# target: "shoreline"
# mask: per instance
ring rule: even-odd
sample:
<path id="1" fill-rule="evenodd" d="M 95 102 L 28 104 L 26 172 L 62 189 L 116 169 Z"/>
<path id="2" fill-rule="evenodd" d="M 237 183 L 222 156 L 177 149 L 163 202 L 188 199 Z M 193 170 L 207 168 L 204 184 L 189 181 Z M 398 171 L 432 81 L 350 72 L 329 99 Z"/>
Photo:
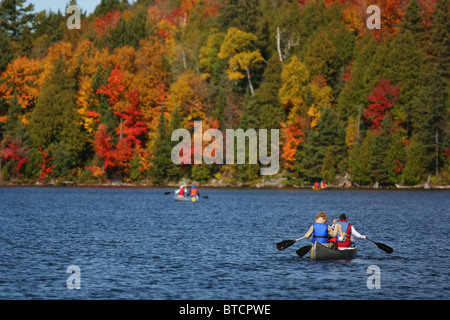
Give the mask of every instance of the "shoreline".
<path id="1" fill-rule="evenodd" d="M 0 183 L 0 187 L 68 187 L 101 188 L 135 188 L 176 189 L 182 184 L 188 185 L 195 184 L 200 188 L 211 189 L 262 189 L 271 190 L 269 189 L 303 190 L 319 191 L 328 190 L 450 190 L 450 185 L 431 185 L 425 184 L 413 186 L 393 185 L 386 186 L 356 185 L 348 186 L 330 185 L 323 189 L 318 190 L 314 190 L 312 185 L 286 185 L 279 183 L 263 183 L 249 184 L 239 183 L 235 184 L 215 183 L 182 182 L 178 183 L 170 183 L 162 185 L 149 184 L 145 183 L 134 183 L 118 181 L 113 181 L 94 183 L 78 183 L 71 181 L 50 181 L 48 182 L 36 182 L 32 183 L 20 182 L 16 182 Z"/>

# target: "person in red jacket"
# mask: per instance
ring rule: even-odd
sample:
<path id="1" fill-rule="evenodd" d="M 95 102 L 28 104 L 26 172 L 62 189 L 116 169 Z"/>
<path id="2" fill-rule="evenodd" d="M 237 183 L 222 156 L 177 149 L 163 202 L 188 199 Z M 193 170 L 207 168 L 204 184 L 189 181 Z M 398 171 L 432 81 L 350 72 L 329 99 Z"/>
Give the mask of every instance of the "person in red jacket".
<path id="1" fill-rule="evenodd" d="M 351 246 L 351 238 L 352 236 L 358 239 L 366 239 L 366 236 L 359 234 L 353 226 L 348 222 L 345 214 L 340 214 L 339 220 L 335 226 L 337 228 L 339 235 L 338 237 L 330 239 L 329 241 L 335 243 L 335 248 L 345 248 Z"/>
<path id="2" fill-rule="evenodd" d="M 184 196 L 185 195 L 184 186 L 180 186 L 179 193 L 178 191 L 178 196 Z"/>

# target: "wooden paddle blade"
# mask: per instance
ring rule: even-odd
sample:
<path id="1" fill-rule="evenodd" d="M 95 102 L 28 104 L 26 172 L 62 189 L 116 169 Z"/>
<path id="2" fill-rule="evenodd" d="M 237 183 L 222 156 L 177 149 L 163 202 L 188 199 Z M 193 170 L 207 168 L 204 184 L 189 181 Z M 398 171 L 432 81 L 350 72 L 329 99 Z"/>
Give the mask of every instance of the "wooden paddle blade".
<path id="1" fill-rule="evenodd" d="M 280 251 L 285 249 L 291 246 L 296 243 L 296 240 L 284 240 L 276 244 L 277 249 L 280 250 Z"/>
<path id="2" fill-rule="evenodd" d="M 309 246 L 305 246 L 297 250 L 296 252 L 299 257 L 302 257 L 309 252 L 312 247 L 312 245 L 307 245 Z"/>

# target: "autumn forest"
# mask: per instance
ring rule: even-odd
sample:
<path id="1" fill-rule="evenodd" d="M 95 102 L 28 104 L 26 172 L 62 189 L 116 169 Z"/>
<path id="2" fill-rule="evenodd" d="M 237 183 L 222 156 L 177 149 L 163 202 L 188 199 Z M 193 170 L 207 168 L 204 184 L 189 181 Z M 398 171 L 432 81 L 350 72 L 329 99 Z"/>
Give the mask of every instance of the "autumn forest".
<path id="1" fill-rule="evenodd" d="M 330 185 L 339 185 L 344 180 L 356 186 L 420 185 L 428 181 L 437 185 L 450 185 L 450 104 L 449 97 L 450 33 L 449 0 L 135 0 L 102 0 L 92 14 L 81 10 L 81 29 L 68 29 L 66 12 L 34 12 L 33 5 L 21 0 L 2 0 L 0 8 L 0 183 L 47 183 L 51 181 L 70 181 L 74 183 L 100 183 L 115 181 L 151 185 L 175 184 L 183 179 L 202 184 L 217 180 L 228 185 L 254 185 L 263 179 L 280 179 L 285 186 L 305 186 L 321 180 Z M 276 176 L 262 178 L 259 164 L 173 164 L 170 153 L 178 141 L 171 141 L 171 133 L 180 127 L 193 131 L 193 121 L 202 121 L 202 129 L 279 129 L 280 168 Z M 368 29 L 366 8 L 373 4 L 380 6 L 381 29 Z"/>

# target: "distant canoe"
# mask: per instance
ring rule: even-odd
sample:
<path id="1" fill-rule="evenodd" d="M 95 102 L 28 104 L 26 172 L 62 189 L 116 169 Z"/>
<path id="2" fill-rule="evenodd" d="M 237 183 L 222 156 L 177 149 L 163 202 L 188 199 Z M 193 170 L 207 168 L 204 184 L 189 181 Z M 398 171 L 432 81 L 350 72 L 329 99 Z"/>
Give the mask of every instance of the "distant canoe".
<path id="1" fill-rule="evenodd" d="M 325 189 L 326 188 L 313 187 L 313 190 L 320 191 Z"/>
<path id="2" fill-rule="evenodd" d="M 198 202 L 199 200 L 198 194 L 197 196 L 179 196 L 177 190 L 174 194 L 174 198 L 176 201 L 193 202 Z"/>
<path id="3" fill-rule="evenodd" d="M 310 251 L 312 261 L 313 260 L 348 260 L 353 258 L 356 256 L 357 248 L 355 247 L 346 248 L 342 248 L 337 250 L 328 248 L 317 242 L 315 242 Z"/>

